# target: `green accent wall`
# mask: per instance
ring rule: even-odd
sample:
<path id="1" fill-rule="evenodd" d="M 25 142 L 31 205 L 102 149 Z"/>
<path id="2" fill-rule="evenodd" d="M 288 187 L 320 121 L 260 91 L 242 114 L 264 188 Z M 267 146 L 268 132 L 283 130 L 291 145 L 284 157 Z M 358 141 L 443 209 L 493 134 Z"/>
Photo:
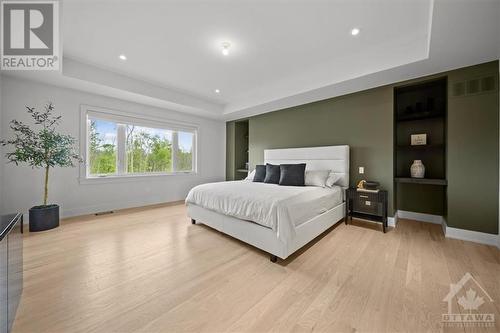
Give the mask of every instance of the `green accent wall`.
<path id="1" fill-rule="evenodd" d="M 259 115 L 249 118 L 249 156 L 250 170 L 263 161 L 265 149 L 320 146 L 346 144 L 350 146 L 350 184 L 354 186 L 361 179 L 378 180 L 382 187 L 389 191 L 389 211 L 391 216 L 396 211 L 394 193 L 393 137 L 394 125 L 393 90 L 396 86 L 414 83 L 444 76 L 448 76 L 447 170 L 447 226 L 495 234 L 498 230 L 499 143 L 498 94 L 498 61 L 494 61 L 414 80 L 399 83 Z M 457 97 L 451 96 L 452 83 L 483 77 L 485 75 L 495 75 L 497 88 L 493 92 Z M 431 213 L 442 209 L 441 203 L 432 198 L 419 196 L 418 184 L 412 197 L 399 198 L 399 202 L 405 202 L 405 208 L 410 207 L 417 212 Z M 228 158 L 234 160 L 234 148 L 231 142 L 231 129 L 235 122 L 228 122 Z M 365 175 L 358 175 L 358 166 L 365 166 Z M 227 162 L 229 176 L 231 164 Z"/>
<path id="2" fill-rule="evenodd" d="M 450 72 L 448 76 L 450 85 L 473 78 L 479 78 L 489 75 L 494 75 L 496 79 L 496 92 L 454 97 L 449 90 L 448 107 L 448 130 L 447 170 L 448 182 L 447 197 L 448 205 L 447 224 L 452 227 L 498 234 L 498 222 L 499 152 L 498 61 L 490 63 L 466 68 Z"/>

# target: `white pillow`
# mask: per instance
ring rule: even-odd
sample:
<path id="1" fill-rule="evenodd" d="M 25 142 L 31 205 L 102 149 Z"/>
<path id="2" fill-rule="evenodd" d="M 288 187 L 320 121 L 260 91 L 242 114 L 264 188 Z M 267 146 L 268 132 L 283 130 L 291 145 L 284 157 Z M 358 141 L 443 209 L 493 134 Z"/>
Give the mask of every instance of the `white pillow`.
<path id="1" fill-rule="evenodd" d="M 341 176 L 337 174 L 333 173 L 335 172 L 330 172 L 328 178 L 327 178 L 325 183 L 326 187 L 330 187 L 330 188 L 335 185 L 338 180 L 340 180 Z"/>
<path id="2" fill-rule="evenodd" d="M 305 185 L 308 186 L 312 186 L 325 187 L 326 181 L 329 176 L 330 172 L 329 170 L 306 170 L 305 173 Z"/>
<path id="3" fill-rule="evenodd" d="M 252 181 L 253 181 L 255 174 L 256 170 L 254 169 L 253 171 L 249 172 L 246 178 L 245 179 L 245 180 Z"/>

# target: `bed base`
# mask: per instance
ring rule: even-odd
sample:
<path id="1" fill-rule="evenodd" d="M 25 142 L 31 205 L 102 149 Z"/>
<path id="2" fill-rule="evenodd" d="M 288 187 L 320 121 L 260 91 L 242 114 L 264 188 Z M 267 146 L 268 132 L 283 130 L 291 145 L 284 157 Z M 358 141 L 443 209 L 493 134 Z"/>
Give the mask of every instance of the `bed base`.
<path id="1" fill-rule="evenodd" d="M 190 203 L 187 204 L 188 215 L 191 219 L 192 224 L 201 223 L 219 231 L 256 247 L 270 254 L 272 262 L 276 262 L 278 258 L 285 259 L 325 231 L 345 218 L 345 201 L 337 206 L 327 211 L 296 227 L 296 234 L 290 242 L 286 243 L 278 238 L 276 232 L 271 229 L 252 222 L 239 219 L 212 211 Z"/>

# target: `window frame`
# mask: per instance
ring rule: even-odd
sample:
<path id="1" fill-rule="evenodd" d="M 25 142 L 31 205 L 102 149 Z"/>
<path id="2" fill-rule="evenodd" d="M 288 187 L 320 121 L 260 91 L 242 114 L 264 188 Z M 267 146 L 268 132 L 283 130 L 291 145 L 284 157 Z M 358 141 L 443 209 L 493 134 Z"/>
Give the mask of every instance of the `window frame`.
<path id="1" fill-rule="evenodd" d="M 161 117 L 141 115 L 134 113 L 82 104 L 80 108 L 80 153 L 83 157 L 84 163 L 80 164 L 79 177 L 80 184 L 102 183 L 141 180 L 160 177 L 183 176 L 193 176 L 199 173 L 198 161 L 199 157 L 198 146 L 199 126 L 195 124 L 185 123 L 174 121 Z M 192 171 L 186 171 L 158 172 L 134 173 L 125 173 L 126 148 L 125 143 L 126 127 L 122 124 L 129 124 L 137 126 L 168 130 L 172 132 L 172 168 L 174 168 L 174 158 L 175 152 L 178 148 L 174 143 L 174 137 L 174 133 L 179 131 L 193 133 L 192 160 Z M 116 163 L 116 174 L 90 175 L 89 168 L 89 118 L 113 122 L 117 124 Z"/>

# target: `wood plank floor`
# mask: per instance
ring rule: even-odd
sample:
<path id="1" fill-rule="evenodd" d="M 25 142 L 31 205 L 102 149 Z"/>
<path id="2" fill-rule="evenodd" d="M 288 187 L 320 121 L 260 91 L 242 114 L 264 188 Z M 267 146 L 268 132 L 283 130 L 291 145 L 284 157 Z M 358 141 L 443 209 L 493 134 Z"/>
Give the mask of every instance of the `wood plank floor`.
<path id="1" fill-rule="evenodd" d="M 183 205 L 124 211 L 108 216 L 78 218 L 64 221 L 60 228 L 48 232 L 27 234 L 24 240 L 25 261 L 24 265 L 25 285 L 13 332 L 176 332 L 185 331 L 208 332 L 320 331 L 335 332 L 364 332 L 500 331 L 500 251 L 493 247 L 443 238 L 441 226 L 401 220 L 396 228 L 383 235 L 379 225 L 355 221 L 353 225 L 339 224 L 293 257 L 275 264 L 271 263 L 267 254 L 202 225 L 191 225 Z M 448 310 L 443 300 L 449 290 L 449 283 L 458 281 L 469 271 L 496 302 L 485 302 L 480 309 L 497 317 L 494 328 L 442 328 L 440 315 Z"/>

